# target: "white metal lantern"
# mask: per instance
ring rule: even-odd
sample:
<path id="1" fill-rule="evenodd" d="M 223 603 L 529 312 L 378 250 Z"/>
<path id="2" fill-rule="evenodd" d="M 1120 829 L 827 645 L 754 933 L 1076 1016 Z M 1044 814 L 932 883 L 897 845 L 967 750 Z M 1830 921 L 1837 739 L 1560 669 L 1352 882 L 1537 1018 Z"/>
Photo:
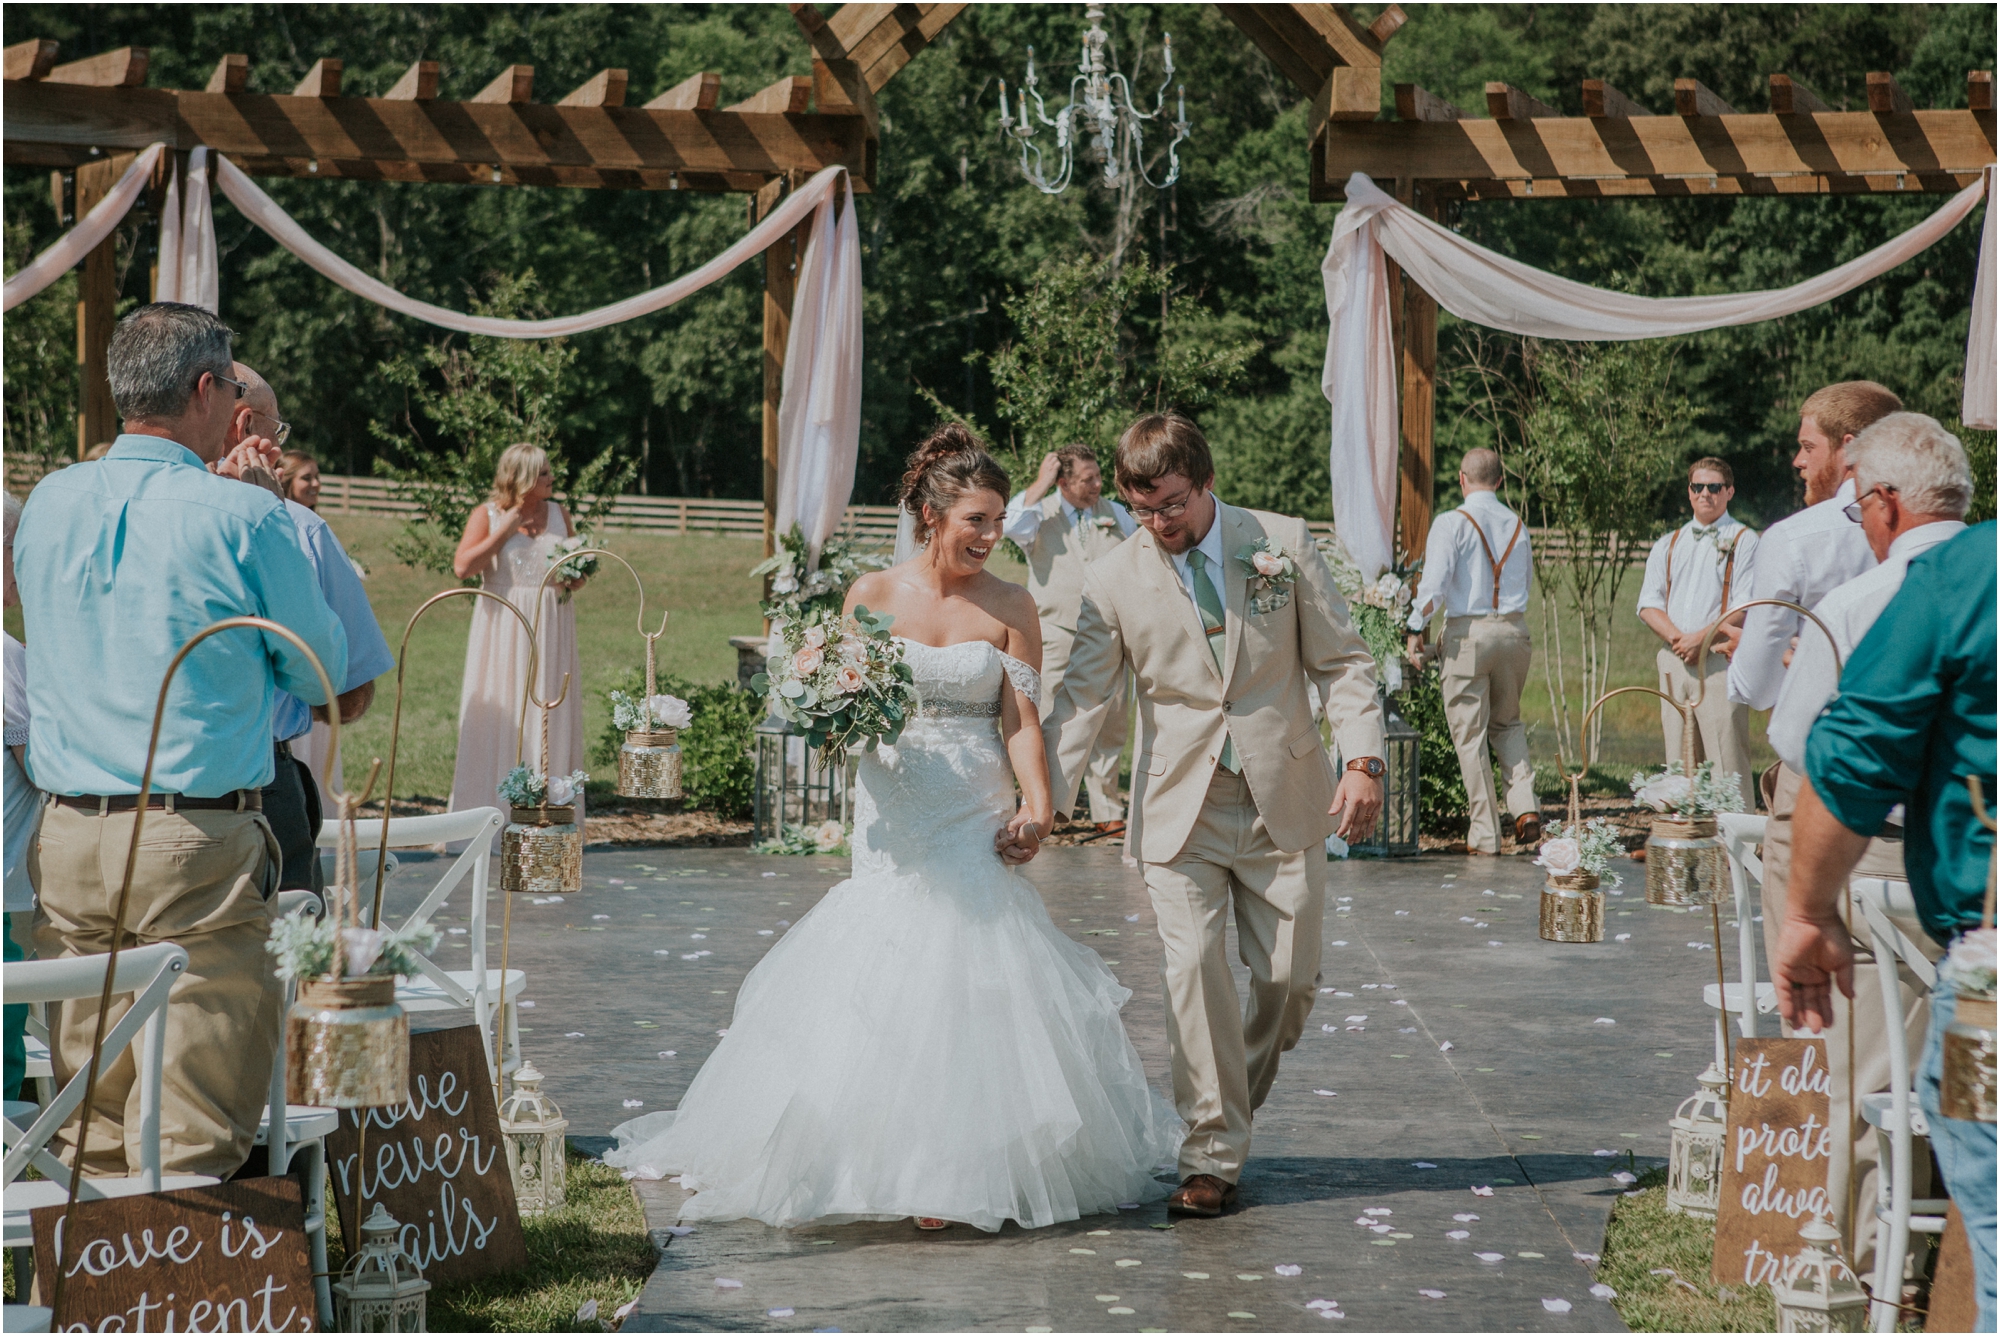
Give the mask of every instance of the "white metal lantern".
<path id="1" fill-rule="evenodd" d="M 538 1216 L 562 1206 L 566 1199 L 565 1131 L 569 1123 L 553 1100 L 540 1089 L 544 1076 L 529 1062 L 524 1061 L 514 1074 L 512 1092 L 500 1109 L 500 1125 L 519 1212 L 523 1217 Z"/>
<path id="2" fill-rule="evenodd" d="M 354 1333 L 426 1332 L 427 1293 L 430 1287 L 413 1258 L 401 1249 L 398 1239 L 402 1227 L 378 1201 L 361 1227 L 362 1248 L 344 1265 L 340 1279 L 332 1285 L 336 1304 L 337 1330 Z"/>
<path id="3" fill-rule="evenodd" d="M 1727 1117 L 1727 1079 L 1712 1063 L 1698 1079 L 1699 1090 L 1681 1104 L 1669 1124 L 1671 1135 L 1666 1207 L 1673 1212 L 1711 1220 L 1717 1217 L 1720 1200 Z"/>
<path id="4" fill-rule="evenodd" d="M 1788 1267 L 1790 1274 L 1773 1287 L 1778 1333 L 1858 1332 L 1864 1330 L 1869 1301 L 1865 1292 L 1839 1251 L 1840 1233 L 1822 1212 L 1799 1231 L 1806 1246 Z"/>

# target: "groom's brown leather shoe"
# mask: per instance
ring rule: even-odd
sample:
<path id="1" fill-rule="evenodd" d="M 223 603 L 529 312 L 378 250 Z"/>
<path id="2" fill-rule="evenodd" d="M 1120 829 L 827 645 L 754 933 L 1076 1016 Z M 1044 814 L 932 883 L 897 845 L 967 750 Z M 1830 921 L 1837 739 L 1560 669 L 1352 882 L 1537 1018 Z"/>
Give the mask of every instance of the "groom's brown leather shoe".
<path id="1" fill-rule="evenodd" d="M 1204 1217 L 1217 1217 L 1238 1201 L 1238 1187 L 1212 1175 L 1196 1174 L 1184 1181 L 1168 1200 L 1168 1213 Z"/>

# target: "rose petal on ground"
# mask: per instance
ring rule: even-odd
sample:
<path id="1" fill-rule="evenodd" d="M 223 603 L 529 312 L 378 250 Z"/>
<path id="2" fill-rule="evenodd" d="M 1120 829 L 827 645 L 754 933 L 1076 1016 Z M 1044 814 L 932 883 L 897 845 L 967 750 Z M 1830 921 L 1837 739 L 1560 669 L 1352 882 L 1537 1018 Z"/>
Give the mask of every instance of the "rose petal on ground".
<path id="1" fill-rule="evenodd" d="M 1096 1300 L 1101 1303 L 1114 1303 L 1119 1301 L 1120 1296 L 1113 1294 L 1100 1294 L 1095 1296 Z"/>
<path id="2" fill-rule="evenodd" d="M 1493 1188 L 1489 1186 L 1473 1186 L 1470 1190 L 1475 1196 L 1489 1197 L 1493 1195 Z"/>
<path id="3" fill-rule="evenodd" d="M 1116 1261 L 1113 1265 L 1122 1268 L 1136 1267 L 1142 1265 L 1141 1259 L 1123 1258 Z"/>
<path id="4" fill-rule="evenodd" d="M 1597 1157 L 1612 1157 L 1618 1153 L 1608 1149 L 1598 1148 L 1591 1153 Z"/>
<path id="5" fill-rule="evenodd" d="M 1631 940 L 1633 934 L 1627 932 L 1614 935 L 1614 942 L 1623 942 Z"/>
<path id="6" fill-rule="evenodd" d="M 1135 1202 L 1130 1202 L 1126 1203 L 1118 1203 L 1116 1209 L 1123 1210 L 1133 1210 L 1138 1209 L 1140 1204 Z"/>
<path id="7" fill-rule="evenodd" d="M 1505 1257 L 1503 1253 L 1491 1252 L 1478 1252 L 1473 1255 L 1479 1260 L 1485 1263 L 1492 1264 L 1503 1261 Z"/>
<path id="8" fill-rule="evenodd" d="M 1486 944 L 1490 947 L 1498 947 L 1502 945 L 1502 942 L 1495 940 L 1489 940 Z"/>
<path id="9" fill-rule="evenodd" d="M 1470 1232 L 1462 1229 L 1447 1231 L 1445 1237 L 1455 1240 L 1462 1240 L 1470 1237 Z"/>
<path id="10" fill-rule="evenodd" d="M 1423 1161 L 1412 1162 L 1412 1167 L 1419 1169 L 1434 1169 L 1438 1167 L 1435 1163 Z"/>
<path id="11" fill-rule="evenodd" d="M 1418 1293 L 1423 1297 L 1434 1300 L 1446 1298 L 1445 1292 L 1433 1289 L 1419 1289 Z"/>
<path id="12" fill-rule="evenodd" d="M 1345 1021 L 1348 1025 L 1366 1023 L 1367 1016 L 1364 1014 L 1346 1016 Z"/>
<path id="13" fill-rule="evenodd" d="M 1332 1098 L 1337 1096 L 1337 1092 L 1325 1089 L 1316 1089 L 1312 1092 L 1317 1096 Z"/>
<path id="14" fill-rule="evenodd" d="M 524 1000 L 519 1001 L 516 1005 L 520 1008 L 529 1009 L 535 1008 L 536 1004 L 533 1000 Z"/>
<path id="15" fill-rule="evenodd" d="M 580 1322 L 596 1321 L 599 1305 L 597 1299 L 590 1299 L 581 1304 L 576 1311 L 576 1320 Z"/>
<path id="16" fill-rule="evenodd" d="M 634 1299 L 620 1306 L 614 1310 L 614 1318 L 622 1321 L 638 1308 L 638 1300 Z"/>
<path id="17" fill-rule="evenodd" d="M 1351 998 L 1355 996 L 1354 992 L 1348 991 L 1333 990 L 1334 997 Z"/>
<path id="18" fill-rule="evenodd" d="M 636 1099 L 623 1099 L 622 1106 L 629 1109 L 643 1107 L 643 1101 Z"/>
<path id="19" fill-rule="evenodd" d="M 1261 1274 L 1251 1273 L 1238 1273 L 1235 1278 L 1241 1281 L 1250 1282 L 1261 1281 L 1263 1278 Z"/>
<path id="20" fill-rule="evenodd" d="M 1610 1284 L 1596 1283 L 1591 1286 L 1589 1291 L 1594 1297 L 1604 1300 L 1616 1298 L 1617 1292 Z"/>
<path id="21" fill-rule="evenodd" d="M 1403 999 L 1391 999 L 1391 1005 L 1398 1006 L 1407 1006 L 1408 1004 L 1407 1000 Z"/>
<path id="22" fill-rule="evenodd" d="M 586 1037 L 585 1032 L 566 1032 L 565 1037 L 573 1038 Z"/>
<path id="23" fill-rule="evenodd" d="M 1452 1216 L 1454 1221 L 1463 1223 L 1480 1221 L 1480 1217 L 1476 1214 L 1470 1213 L 1457 1213 Z"/>
<path id="24" fill-rule="evenodd" d="M 1079 1248 L 1072 1248 L 1068 1251 L 1073 1255 L 1096 1255 L 1095 1250 L 1091 1249 L 1077 1247 Z"/>
<path id="25" fill-rule="evenodd" d="M 1257 1316 L 1255 1313 L 1237 1310 L 1228 1312 L 1226 1316 L 1234 1319 L 1249 1320 L 1256 1320 Z"/>
<path id="26" fill-rule="evenodd" d="M 1575 1259 L 1590 1265 L 1595 1265 L 1600 1259 L 1597 1253 L 1572 1252 Z"/>
<path id="27" fill-rule="evenodd" d="M 1205 1280 L 1211 1278 L 1208 1272 L 1187 1271 L 1180 1274 L 1185 1278 L 1193 1280 Z"/>
<path id="28" fill-rule="evenodd" d="M 1393 1226 L 1385 1223 L 1378 1223 L 1370 1226 L 1371 1231 L 1380 1234 L 1387 1234 L 1392 1230 Z"/>
<path id="29" fill-rule="evenodd" d="M 1550 1313 L 1565 1313 L 1571 1311 L 1572 1305 L 1568 1300 L 1559 1298 L 1544 1298 L 1541 1305 Z"/>
<path id="30" fill-rule="evenodd" d="M 1671 1277 L 1677 1275 L 1677 1271 L 1672 1268 L 1654 1268 L 1648 1273 L 1653 1276 L 1664 1276 Z"/>
<path id="31" fill-rule="evenodd" d="M 1274 1267 L 1275 1274 L 1287 1277 L 1296 1276 L 1302 1274 L 1302 1269 L 1299 1265 L 1291 1264 L 1279 1264 Z"/>
<path id="32" fill-rule="evenodd" d="M 1388 1208 L 1375 1207 L 1373 1208 L 1364 1208 L 1363 1214 L 1369 1216 L 1385 1216 L 1393 1214 L 1393 1208 Z"/>
<path id="33" fill-rule="evenodd" d="M 1135 914 L 1133 915 L 1124 916 L 1124 921 L 1129 922 L 1138 922 L 1141 915 Z"/>
<path id="34" fill-rule="evenodd" d="M 1629 1186 L 1637 1181 L 1635 1175 L 1625 1171 L 1618 1171 L 1611 1175 L 1615 1181 L 1622 1185 Z"/>
<path id="35" fill-rule="evenodd" d="M 1592 1024 L 1603 1025 L 1616 1025 L 1615 1019 L 1607 1017 L 1599 1017 L 1594 1020 Z"/>
<path id="36" fill-rule="evenodd" d="M 1452 1050 L 1455 1046 L 1449 1041 L 1444 1041 L 1439 1046 L 1439 1051 L 1443 1052 Z"/>
<path id="37" fill-rule="evenodd" d="M 1304 1306 L 1310 1310 L 1331 1309 L 1339 1307 L 1337 1301 L 1322 1298 L 1309 1301 Z"/>
<path id="38" fill-rule="evenodd" d="M 743 1287 L 743 1282 L 736 1279 L 718 1278 L 713 1282 L 718 1289 L 739 1289 Z"/>
<path id="39" fill-rule="evenodd" d="M 765 936 L 774 935 L 774 930 L 770 930 L 758 930 L 757 935 Z"/>
<path id="40" fill-rule="evenodd" d="M 1340 1033 L 1340 1027 L 1330 1024 L 1323 1024 L 1321 1028 L 1323 1032 L 1330 1033 Z"/>
<path id="41" fill-rule="evenodd" d="M 671 1058 L 676 1056 L 676 1051 L 671 1050 L 658 1051 L 658 1057 L 662 1059 Z"/>
<path id="42" fill-rule="evenodd" d="M 1344 940 L 1337 940 L 1329 942 L 1329 946 L 1340 947 L 1346 947 L 1349 943 Z"/>
<path id="43" fill-rule="evenodd" d="M 1516 1253 L 1517 1258 L 1536 1260 L 1544 1259 L 1545 1255 L 1539 1252 L 1531 1251 L 1520 1251 Z"/>
<path id="44" fill-rule="evenodd" d="M 1113 1306 L 1106 1309 L 1107 1313 L 1113 1315 L 1131 1315 L 1136 1311 L 1132 1308 L 1127 1306 Z"/>

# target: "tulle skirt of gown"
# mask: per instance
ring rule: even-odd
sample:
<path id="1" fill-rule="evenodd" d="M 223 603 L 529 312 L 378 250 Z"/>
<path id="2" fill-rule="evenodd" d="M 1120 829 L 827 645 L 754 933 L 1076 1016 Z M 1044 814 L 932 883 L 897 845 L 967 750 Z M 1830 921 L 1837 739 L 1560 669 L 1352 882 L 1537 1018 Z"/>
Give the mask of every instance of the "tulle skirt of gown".
<path id="1" fill-rule="evenodd" d="M 676 1175 L 695 1193 L 681 1212 L 686 1219 L 758 1219 L 775 1226 L 933 1216 L 995 1231 L 1007 1219 L 1032 1228 L 1166 1195 L 1152 1173 L 1172 1161 L 1184 1129 L 1166 1102 L 1151 1090 L 1118 1015 L 1128 996 L 1096 954 L 1056 929 L 1032 883 L 1000 862 L 991 844 L 1013 802 L 992 724 L 992 753 L 948 789 L 934 784 L 920 807 L 897 791 L 897 761 L 942 726 L 920 720 L 902 742 L 860 762 L 855 870 L 779 940 L 744 980 L 729 1029 L 674 1112 L 649 1114 L 621 1125 L 607 1162 L 649 1178 Z"/>

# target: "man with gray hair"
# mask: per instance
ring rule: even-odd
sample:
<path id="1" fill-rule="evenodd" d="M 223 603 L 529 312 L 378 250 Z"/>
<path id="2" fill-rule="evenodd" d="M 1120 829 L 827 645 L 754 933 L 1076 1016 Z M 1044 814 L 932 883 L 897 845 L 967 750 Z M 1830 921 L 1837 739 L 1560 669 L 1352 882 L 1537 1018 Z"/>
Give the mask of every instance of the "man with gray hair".
<path id="1" fill-rule="evenodd" d="M 1833 589 L 1812 608 L 1833 639 L 1810 629 L 1801 635 L 1768 725 L 1768 740 L 1788 768 L 1805 774 L 1806 740 L 1815 721 L 1838 692 L 1840 670 L 1902 586 L 1911 560 L 1961 533 L 1973 489 L 1969 465 L 1961 443 L 1930 416 L 1908 411 L 1887 414 L 1862 430 L 1844 447 L 1857 498 L 1845 506 L 1845 519 L 1858 525 L 1879 564 Z M 1846 1042 L 1826 1044 L 1832 1109 L 1846 1109 L 1849 1080 L 1857 1096 L 1887 1088 L 1891 1077 L 1880 980 L 1864 941 L 1856 948 L 1865 965 L 1854 972 L 1852 1074 Z M 1847 1203 L 1876 1201 L 1877 1140 L 1858 1116 L 1850 1128 L 1843 1117 L 1833 1120 L 1834 1148 L 1828 1159 L 1828 1200 L 1843 1214 Z M 1852 875 L 1907 881 L 1900 813 L 1882 835 L 1870 840 Z M 1928 1014 L 1917 991 L 1904 982 L 1901 1000 L 1909 1052 L 1921 1050 Z M 1873 1257 L 1874 1229 L 1842 1221 L 1850 1259 L 1865 1273 Z M 1935 960 L 1943 951 L 1924 931 L 1913 910 L 1898 922 L 1905 934 Z M 1855 1174 L 1850 1195 L 1848 1177 L 1850 1140 Z M 1766 909 L 1767 941 L 1772 926 Z"/>
<path id="2" fill-rule="evenodd" d="M 276 497 L 215 475 L 243 383 L 231 374 L 231 331 L 200 307 L 155 302 L 121 320 L 107 352 L 111 389 L 125 428 L 102 461 L 49 474 L 30 495 L 15 548 L 28 658 L 29 777 L 50 796 L 29 864 L 40 897 L 35 920 L 36 954 L 48 960 L 109 950 L 159 687 L 174 656 L 206 625 L 229 616 L 261 616 L 297 634 L 337 684 L 347 675 L 347 640 Z M 121 944 L 178 943 L 190 957 L 165 1010 L 164 1078 L 159 1107 L 162 1165 L 168 1173 L 230 1176 L 245 1162 L 266 1101 L 283 1000 L 265 945 L 273 915 L 278 849 L 261 811 L 261 789 L 272 780 L 272 697 L 279 686 L 316 705 L 329 699 L 307 656 L 285 638 L 246 627 L 205 639 L 181 665 L 167 698 Z M 83 1152 L 85 1173 L 117 1177 L 137 1168 L 141 1093 L 130 1053 L 101 1071 Z M 50 1048 L 59 1083 L 88 1063 L 97 1016 L 94 1002 L 66 1004 Z M 74 1123 L 64 1132 L 67 1154 L 78 1150 Z"/>

